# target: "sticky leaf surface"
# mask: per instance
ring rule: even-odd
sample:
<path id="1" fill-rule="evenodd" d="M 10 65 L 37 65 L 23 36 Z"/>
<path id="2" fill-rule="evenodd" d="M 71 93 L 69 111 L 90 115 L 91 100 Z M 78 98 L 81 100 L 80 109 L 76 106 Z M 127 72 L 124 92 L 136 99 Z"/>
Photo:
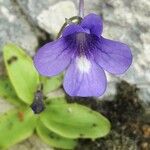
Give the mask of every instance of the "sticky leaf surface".
<path id="1" fill-rule="evenodd" d="M 16 106 L 23 105 L 25 104 L 23 103 L 22 102 L 17 96 L 8 78 L 9 77 L 0 76 L 0 97 L 1 97 L 13 104 L 18 105 Z"/>
<path id="2" fill-rule="evenodd" d="M 46 96 L 48 93 L 57 89 L 61 86 L 63 77 L 61 76 L 63 75 L 57 75 L 59 76 L 55 76 L 50 78 L 43 77 L 42 76 L 41 81 L 43 84 L 43 91 Z"/>
<path id="3" fill-rule="evenodd" d="M 42 113 L 40 118 L 43 123 L 44 123 L 46 127 L 60 135 L 69 138 L 90 138 L 94 139 L 100 137 L 102 137 L 108 134 L 110 130 L 110 122 L 103 116 L 99 113 L 91 110 L 90 108 L 77 104 L 60 104 L 62 105 L 56 104 L 50 104 L 43 113 Z"/>
<path id="4" fill-rule="evenodd" d="M 8 148 L 13 145 L 29 137 L 33 132 L 35 127 L 36 121 L 36 119 L 33 113 L 30 109 L 26 110 L 22 110 L 18 111 L 16 110 L 12 110 L 1 116 L 0 117 L 0 149 L 4 149 Z"/>
<path id="5" fill-rule="evenodd" d="M 73 149 L 75 147 L 76 143 L 76 141 L 74 140 L 65 138 L 51 131 L 40 122 L 38 122 L 38 125 L 36 129 L 37 133 L 42 140 L 49 145 L 56 148 L 67 149 Z"/>
<path id="6" fill-rule="evenodd" d="M 33 64 L 32 60 L 22 49 L 18 47 L 14 44 L 8 44 L 4 46 L 3 51 L 4 59 L 8 74 L 11 82 L 16 92 L 18 97 L 25 102 L 29 104 L 31 104 L 33 100 L 34 94 L 36 90 L 39 83 L 39 77 L 37 72 Z"/>

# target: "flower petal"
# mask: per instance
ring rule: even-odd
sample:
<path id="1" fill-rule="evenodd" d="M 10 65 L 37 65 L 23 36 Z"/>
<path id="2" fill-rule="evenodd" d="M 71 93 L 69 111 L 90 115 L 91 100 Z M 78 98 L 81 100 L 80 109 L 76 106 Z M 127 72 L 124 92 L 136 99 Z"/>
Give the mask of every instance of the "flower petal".
<path id="1" fill-rule="evenodd" d="M 64 29 L 62 36 L 66 36 L 74 33 L 81 32 L 85 32 L 85 31 L 80 25 L 72 24 L 68 26 Z"/>
<path id="2" fill-rule="evenodd" d="M 118 42 L 106 39 L 102 37 L 101 37 L 99 41 L 97 42 L 95 52 L 95 59 L 98 64 L 104 69 L 113 74 L 121 74 L 125 72 L 130 66 L 132 62 L 132 56 L 130 48 L 127 45 L 120 42 Z"/>
<path id="3" fill-rule="evenodd" d="M 61 38 L 53 42 L 48 43 L 39 49 L 34 58 L 34 62 L 35 66 L 39 73 L 43 75 L 44 76 L 51 76 L 56 75 L 63 71 L 69 64 L 71 59 L 71 54 L 69 52 L 69 43 L 66 43 L 65 39 L 63 38 Z"/>
<path id="4" fill-rule="evenodd" d="M 86 16 L 85 16 L 80 25 L 85 29 L 91 30 L 89 31 L 91 32 L 89 33 L 94 34 L 99 37 L 101 35 L 103 28 L 103 23 L 101 17 L 97 15 L 92 13 L 93 14 L 90 14 Z"/>
<path id="5" fill-rule="evenodd" d="M 81 97 L 95 96 L 97 97 L 101 95 L 105 92 L 106 88 L 106 77 L 104 71 L 95 63 L 93 61 L 87 60 L 84 58 L 77 58 L 77 59 L 73 61 L 67 70 L 64 81 L 64 88 L 67 93 L 71 96 L 83 96 Z"/>

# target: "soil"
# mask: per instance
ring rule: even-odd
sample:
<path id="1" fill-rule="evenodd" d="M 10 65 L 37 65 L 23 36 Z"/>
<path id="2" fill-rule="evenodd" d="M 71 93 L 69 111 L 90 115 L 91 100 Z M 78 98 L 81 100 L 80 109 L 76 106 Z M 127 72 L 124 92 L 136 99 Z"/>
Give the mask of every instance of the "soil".
<path id="1" fill-rule="evenodd" d="M 69 103 L 71 103 L 76 102 L 89 107 L 101 113 L 105 116 L 110 120 L 112 126 L 111 133 L 106 137 L 98 139 L 94 141 L 93 141 L 89 139 L 80 139 L 78 144 L 75 150 L 150 150 L 150 123 L 149 104 L 144 105 L 142 101 L 139 99 L 138 94 L 137 94 L 139 90 L 135 85 L 131 85 L 124 81 L 121 81 L 121 83 L 118 83 L 116 89 L 117 87 L 117 93 L 113 101 L 105 100 L 101 100 L 99 101 L 93 98 L 85 98 L 73 97 L 66 96 Z"/>

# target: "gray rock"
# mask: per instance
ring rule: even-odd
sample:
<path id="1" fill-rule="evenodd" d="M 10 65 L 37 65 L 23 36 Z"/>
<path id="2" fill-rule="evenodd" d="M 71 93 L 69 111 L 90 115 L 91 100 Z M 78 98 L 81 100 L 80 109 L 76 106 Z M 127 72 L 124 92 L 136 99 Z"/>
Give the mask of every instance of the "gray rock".
<path id="1" fill-rule="evenodd" d="M 18 3 L 24 12 L 24 13 L 28 15 L 29 20 L 35 24 L 36 24 L 41 28 L 55 37 L 56 37 L 63 24 L 65 23 L 65 18 L 69 18 L 73 16 L 77 15 L 77 12 L 75 4 L 71 0 L 59 1 L 61 0 L 54 1 L 56 0 L 49 0 L 45 1 L 37 0 L 25 0 L 27 1 L 21 0 L 17 0 L 18 2 Z"/>
<path id="2" fill-rule="evenodd" d="M 31 136 L 29 139 L 28 139 L 19 144 L 16 145 L 9 149 L 10 150 L 54 150 L 40 140 L 36 135 Z"/>
<path id="3" fill-rule="evenodd" d="M 32 28 L 29 24 L 25 18 L 25 16 L 21 13 L 20 9 L 16 4 L 14 0 L 1 0 L 0 3 L 0 41 L 0 53 L 2 50 L 2 48 L 5 43 L 13 42 L 17 44 L 25 49 L 32 55 L 33 55 L 34 51 L 38 44 L 38 41 L 36 36 Z"/>
<path id="4" fill-rule="evenodd" d="M 58 33 L 65 21 L 65 18 L 69 18 L 76 15 L 76 9 L 74 3 L 70 1 L 62 1 L 58 3 L 49 7 L 47 10 L 43 10 L 37 17 L 37 20 L 40 27 L 44 29 L 49 33 L 51 33 L 55 36 L 57 36 Z"/>
<path id="5" fill-rule="evenodd" d="M 0 114 L 2 114 L 8 111 L 9 110 L 14 108 L 15 107 L 0 97 Z"/>

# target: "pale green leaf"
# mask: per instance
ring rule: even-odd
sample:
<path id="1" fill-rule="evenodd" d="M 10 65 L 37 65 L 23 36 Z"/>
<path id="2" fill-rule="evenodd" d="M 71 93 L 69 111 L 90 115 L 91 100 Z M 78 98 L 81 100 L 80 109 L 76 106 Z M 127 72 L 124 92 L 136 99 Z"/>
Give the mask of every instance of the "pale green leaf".
<path id="1" fill-rule="evenodd" d="M 65 97 L 66 96 L 61 96 L 63 97 L 58 97 L 50 98 L 46 99 L 45 102 L 47 105 L 51 104 L 55 104 L 59 105 L 63 104 L 67 104 Z"/>
<path id="2" fill-rule="evenodd" d="M 14 44 L 8 44 L 4 46 L 3 51 L 4 59 L 8 74 L 11 82 L 16 92 L 18 97 L 26 103 L 31 104 L 33 100 L 35 92 L 39 83 L 39 76 L 33 64 L 33 62 L 31 58 L 20 48 L 18 47 Z"/>
<path id="3" fill-rule="evenodd" d="M 53 147 L 57 148 L 66 149 L 66 150 L 69 149 L 73 149 L 77 143 L 76 141 L 71 139 L 65 138 L 51 131 L 47 128 L 46 128 L 39 120 L 38 125 L 36 129 L 38 135 L 44 142 Z"/>
<path id="4" fill-rule="evenodd" d="M 47 95 L 48 93 L 57 89 L 61 86 L 63 77 L 62 74 L 60 75 L 49 78 L 43 77 L 41 77 L 41 81 L 43 84 L 43 91 L 44 95 Z"/>
<path id="5" fill-rule="evenodd" d="M 53 103 L 48 106 L 47 106 L 46 110 L 42 113 L 40 117 L 41 121 L 45 124 L 46 127 L 60 135 L 64 137 L 71 138 L 91 138 L 93 139 L 105 136 L 109 133 L 110 129 L 110 122 L 104 116 L 99 113 L 94 111 L 87 107 L 77 104 L 60 104 L 62 105 L 54 104 Z"/>
<path id="6" fill-rule="evenodd" d="M 0 76 L 0 97 L 4 98 L 6 100 L 11 103 L 16 105 L 17 106 L 24 105 L 24 104 L 17 96 L 10 82 L 8 77 Z"/>
<path id="7" fill-rule="evenodd" d="M 13 145 L 17 143 L 22 141 L 31 136 L 34 130 L 36 122 L 36 119 L 31 109 L 26 109 L 28 110 L 22 110 L 18 111 L 16 110 L 12 110 L 1 116 L 0 117 L 0 149 L 4 149 L 8 148 Z"/>

